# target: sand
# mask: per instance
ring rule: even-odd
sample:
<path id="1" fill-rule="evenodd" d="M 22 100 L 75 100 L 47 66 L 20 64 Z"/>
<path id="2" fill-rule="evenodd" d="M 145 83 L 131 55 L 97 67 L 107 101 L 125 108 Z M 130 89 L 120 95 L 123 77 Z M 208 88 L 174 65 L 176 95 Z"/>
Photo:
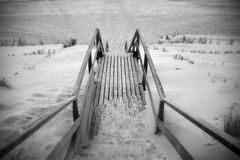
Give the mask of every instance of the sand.
<path id="1" fill-rule="evenodd" d="M 79 45 L 69 48 L 63 49 L 61 45 L 45 45 L 43 46 L 11 47 L 1 47 L 0 70 L 0 75 L 5 78 L 12 88 L 10 89 L 0 88 L 0 102 L 1 106 L 0 110 L 0 141 L 2 145 L 13 136 L 20 134 L 32 124 L 40 117 L 49 112 L 57 106 L 67 100 L 72 94 L 76 79 L 81 66 L 81 62 L 85 54 L 88 45 Z M 16 150 L 15 155 L 10 155 L 13 157 L 22 159 L 38 157 L 37 159 L 44 159 L 49 152 L 70 127 L 73 123 L 72 118 L 71 106 L 70 106 L 47 125 L 27 140 Z M 50 58 L 48 54 L 38 54 L 32 55 L 33 51 L 37 52 L 39 50 L 44 50 L 44 53 L 48 53 L 48 49 L 56 52 L 50 55 Z"/>
<path id="2" fill-rule="evenodd" d="M 79 45 L 69 48 L 63 49 L 61 45 L 46 45 L 42 46 L 12 47 L 1 47 L 1 64 L 0 77 L 5 77 L 13 89 L 0 88 L 1 108 L 0 124 L 1 143 L 5 142 L 14 135 L 19 134 L 30 125 L 39 117 L 50 111 L 57 105 L 63 102 L 71 96 L 75 82 L 87 45 Z M 164 44 L 149 45 L 150 52 L 168 98 L 185 108 L 188 112 L 193 113 L 222 130 L 223 126 L 224 116 L 233 104 L 240 104 L 240 94 L 239 87 L 240 81 L 239 68 L 240 54 L 236 52 L 240 49 L 238 45 L 178 44 Z M 120 108 L 113 104 L 108 106 L 104 114 L 99 136 L 95 138 L 85 154 L 81 155 L 83 159 L 98 159 L 95 157 L 100 156 L 104 159 L 154 159 L 158 158 L 163 159 L 181 159 L 171 145 L 163 135 L 154 135 L 155 127 L 151 106 L 145 106 L 146 109 L 132 117 L 127 114 L 113 109 Z M 217 142 L 166 107 L 166 123 L 174 134 L 187 148 L 195 158 L 200 159 L 237 159 L 237 157 Z M 71 108 L 69 107 L 46 126 L 41 129 L 22 144 L 11 154 L 6 159 L 12 158 L 15 159 L 45 159 L 57 143 L 72 125 Z M 157 104 L 158 102 L 157 93 L 151 76 L 148 71 L 148 77 Z M 42 49 L 47 53 L 49 48 L 54 54 L 50 56 L 45 54 L 31 54 Z M 214 50 L 218 50 L 219 54 L 201 54 L 202 50 Z M 109 49 L 116 50 L 121 48 L 121 41 L 116 41 L 114 46 L 112 45 Z M 175 54 L 179 54 L 188 60 L 173 59 Z M 234 53 L 224 54 L 225 50 L 230 50 Z M 194 61 L 194 64 L 189 63 L 189 60 Z M 106 148 L 108 152 L 103 152 Z"/>
<path id="3" fill-rule="evenodd" d="M 146 106 L 146 110 L 140 111 L 137 109 L 138 105 L 136 104 L 127 104 L 121 101 L 116 102 L 107 102 L 104 107 L 103 113 L 101 119 L 101 124 L 98 135 L 87 147 L 82 148 L 82 152 L 74 157 L 74 160 L 81 159 L 88 160 L 95 160 L 99 159 L 108 160 L 120 160 L 122 159 L 133 160 L 137 159 L 142 160 L 147 160 L 145 159 L 153 160 L 157 159 L 161 160 L 172 159 L 180 159 L 179 155 L 176 154 L 176 152 L 170 144 L 163 137 L 161 138 L 157 135 L 154 134 L 155 129 L 154 120 L 150 106 Z"/>
<path id="4" fill-rule="evenodd" d="M 167 97 L 177 104 L 183 107 L 187 111 L 203 119 L 223 131 L 224 129 L 224 117 L 229 111 L 232 105 L 236 104 L 240 104 L 240 90 L 239 86 L 240 82 L 239 64 L 240 58 L 239 49 L 239 45 L 225 45 L 175 44 L 164 44 L 160 45 L 154 45 L 150 46 L 150 52 L 166 93 Z M 191 152 L 193 156 L 199 159 L 238 159 L 238 157 L 234 156 L 231 152 L 214 140 L 192 125 L 183 118 L 177 114 L 173 110 L 166 107 L 166 121 L 171 130 Z M 188 60 L 182 60 L 174 59 L 174 55 L 180 54 L 185 58 L 194 62 L 194 64 L 189 63 Z M 218 50 L 219 54 L 202 54 L 203 50 L 212 51 Z M 234 53 L 228 54 L 224 54 L 225 50 L 230 50 Z M 150 83 L 153 84 L 153 80 L 150 74 L 149 77 Z M 153 95 L 157 95 L 156 89 Z M 152 88 L 154 90 L 153 85 Z"/>

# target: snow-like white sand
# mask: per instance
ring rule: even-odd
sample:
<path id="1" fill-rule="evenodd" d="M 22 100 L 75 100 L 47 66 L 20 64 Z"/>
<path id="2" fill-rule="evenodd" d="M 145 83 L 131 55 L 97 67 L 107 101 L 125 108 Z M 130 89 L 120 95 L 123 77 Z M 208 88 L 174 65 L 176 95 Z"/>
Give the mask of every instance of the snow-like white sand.
<path id="1" fill-rule="evenodd" d="M 88 46 L 86 45 L 79 45 L 69 48 L 63 49 L 61 45 L 46 45 L 42 46 L 10 47 L 0 47 L 0 72 L 1 78 L 4 77 L 13 89 L 0 88 L 0 131 L 1 143 L 2 143 L 14 136 L 19 134 L 41 116 L 50 111 L 57 105 L 62 103 L 72 95 L 76 79 L 81 66 L 82 61 Z M 18 154 L 12 156 L 13 157 L 22 159 L 38 157 L 37 159 L 44 159 L 49 151 L 51 151 L 56 143 L 66 132 L 70 127 L 72 123 L 72 118 L 71 105 L 58 116 L 51 121 L 46 126 L 41 128 L 41 130 L 25 141 L 25 143 L 18 147 L 16 153 Z M 38 54 L 32 55 L 33 51 L 37 52 L 39 50 L 44 50 L 44 53 L 48 53 L 48 49 L 53 53 L 50 57 L 45 54 Z M 7 158 L 8 160 L 11 156 Z"/>
<path id="2" fill-rule="evenodd" d="M 0 78 L 4 77 L 13 89 L 0 88 L 0 127 L 1 143 L 24 130 L 38 118 L 71 96 L 73 89 L 81 63 L 88 45 L 79 45 L 69 48 L 63 49 L 61 45 L 45 45 L 43 46 L 11 47 L 0 47 Z M 223 117 L 227 111 L 233 104 L 240 104 L 240 75 L 239 70 L 240 54 L 234 54 L 239 49 L 238 46 L 207 45 L 187 44 L 164 44 L 160 45 L 149 46 L 150 52 L 167 96 L 173 101 L 183 107 L 189 112 L 197 115 L 222 130 L 223 130 Z M 151 106 L 146 106 L 146 109 L 133 119 L 125 115 L 122 115 L 123 119 L 113 116 L 108 116 L 102 123 L 102 129 L 99 134 L 93 142 L 92 149 L 88 151 L 94 156 L 99 152 L 104 150 L 95 148 L 102 143 L 107 148 L 113 144 L 113 148 L 109 150 L 109 155 L 104 158 L 112 158 L 119 148 L 122 154 L 116 155 L 116 158 L 136 158 L 135 151 L 143 150 L 143 155 L 136 155 L 139 159 L 149 158 L 156 159 L 156 157 L 164 159 L 180 159 L 177 153 L 164 136 L 160 135 L 154 135 L 155 127 Z M 197 159 L 238 159 L 233 154 L 224 147 L 192 125 L 180 116 L 166 106 L 166 122 L 172 131 Z M 44 159 L 54 146 L 70 127 L 72 123 L 71 108 L 69 107 L 58 116 L 51 121 L 17 148 L 15 153 L 6 159 L 12 158 L 27 159 Z M 150 72 L 148 72 L 149 81 L 157 104 L 158 102 L 158 96 Z M 221 54 L 205 54 L 193 53 L 194 50 L 199 51 L 206 50 L 220 50 Z M 141 142 L 139 147 L 127 154 L 128 141 L 132 141 L 133 146 Z M 33 51 L 44 49 L 46 54 L 50 48 L 52 54 L 50 57 L 43 54 L 31 54 Z M 186 60 L 178 60 L 173 58 L 175 54 L 179 54 L 195 62 L 191 64 Z M 115 139 L 103 139 L 108 138 L 109 134 L 113 136 L 118 136 L 122 133 L 123 141 Z M 226 48 L 233 51 L 233 54 L 224 54 L 223 53 Z M 125 149 L 120 147 L 120 142 L 124 142 Z M 111 133 L 107 133 L 106 130 L 111 130 Z"/>
<path id="3" fill-rule="evenodd" d="M 240 74 L 239 69 L 240 55 L 239 53 L 240 47 L 236 45 L 210 45 L 188 44 L 163 44 L 150 46 L 150 52 L 159 76 L 162 82 L 167 97 L 177 104 L 183 107 L 187 111 L 203 119 L 221 130 L 224 130 L 224 117 L 232 105 L 240 105 Z M 166 106 L 166 121 L 173 132 L 188 149 L 192 152 L 194 156 L 200 159 L 238 159 L 239 157 L 234 156 L 231 152 L 207 135 L 194 126 L 174 111 Z M 185 58 L 194 61 L 193 65 L 186 60 L 182 60 L 174 59 L 174 55 L 180 54 Z M 214 51 L 218 50 L 219 54 L 200 54 L 201 50 Z M 154 84 L 151 75 L 148 75 L 151 84 Z M 156 87 L 152 86 L 154 93 L 157 97 Z M 227 50 L 234 52 L 230 54 L 223 54 Z"/>

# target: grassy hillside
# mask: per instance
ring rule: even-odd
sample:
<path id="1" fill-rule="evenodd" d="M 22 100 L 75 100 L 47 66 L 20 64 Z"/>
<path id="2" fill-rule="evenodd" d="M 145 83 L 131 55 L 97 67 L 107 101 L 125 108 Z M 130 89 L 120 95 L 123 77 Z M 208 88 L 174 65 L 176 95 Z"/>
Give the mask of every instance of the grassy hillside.
<path id="1" fill-rule="evenodd" d="M 80 0 L 54 0 L 52 1 L 25 1 L 19 2 L 9 1 L 0 3 L 0 39 L 2 43 L 8 43 L 21 37 L 25 38 L 28 43 L 38 43 L 42 41 L 46 43 L 54 43 L 61 42 L 72 37 L 77 38 L 79 43 L 85 43 L 89 42 L 90 36 L 95 28 L 98 27 L 101 29 L 104 39 L 113 40 L 117 39 L 119 43 L 131 37 L 136 28 L 141 28 L 145 38 L 149 42 L 156 42 L 161 35 L 177 33 L 182 34 L 199 34 L 231 36 L 240 37 L 240 32 L 239 28 L 240 24 L 240 2 L 236 1 L 216 0 L 201 1 L 183 0 L 124 0 L 126 1 L 118 0 L 113 1 L 111 0 Z"/>

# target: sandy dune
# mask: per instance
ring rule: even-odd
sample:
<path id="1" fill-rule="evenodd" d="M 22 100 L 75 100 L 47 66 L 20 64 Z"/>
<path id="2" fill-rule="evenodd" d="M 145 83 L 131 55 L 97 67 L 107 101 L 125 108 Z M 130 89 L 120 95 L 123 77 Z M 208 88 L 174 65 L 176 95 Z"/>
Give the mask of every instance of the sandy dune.
<path id="1" fill-rule="evenodd" d="M 94 1 L 96 0 L 64 0 L 50 1 L 36 1 L 18 2 L 0 3 L 0 35 L 3 42 L 7 39 L 11 41 L 20 37 L 24 37 L 28 43 L 37 43 L 41 40 L 47 43 L 51 43 L 62 42 L 71 37 L 76 37 L 80 43 L 88 43 L 91 35 L 95 28 L 98 26 L 103 34 L 103 38 L 110 40 L 113 35 L 120 39 L 129 40 L 132 36 L 133 32 L 137 28 L 141 29 L 147 42 L 156 42 L 161 35 L 177 33 L 182 34 L 195 34 L 216 35 L 233 36 L 239 38 L 240 33 L 239 31 L 240 15 L 239 11 L 240 3 L 236 1 L 221 0 L 193 1 L 177 0 L 179 1 L 169 0 L 126 0 L 122 1 L 102 0 Z"/>

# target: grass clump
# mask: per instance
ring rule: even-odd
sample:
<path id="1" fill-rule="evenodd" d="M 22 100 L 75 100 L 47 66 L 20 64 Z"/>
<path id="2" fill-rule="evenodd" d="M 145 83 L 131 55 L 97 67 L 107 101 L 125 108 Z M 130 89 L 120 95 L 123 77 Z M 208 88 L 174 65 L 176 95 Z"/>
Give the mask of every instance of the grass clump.
<path id="1" fill-rule="evenodd" d="M 238 137 L 240 136 L 240 105 L 236 103 L 235 104 L 234 102 L 230 108 L 229 112 L 224 116 L 224 131 L 229 134 L 233 136 Z"/>
<path id="2" fill-rule="evenodd" d="M 0 79 L 0 87 L 2 88 L 11 89 L 12 88 L 10 84 L 7 82 L 6 77 L 5 79 L 4 77 Z"/>
<path id="3" fill-rule="evenodd" d="M 65 48 L 73 46 L 77 44 L 77 39 L 75 38 L 71 38 L 71 39 L 67 41 L 63 44 L 63 48 Z"/>

